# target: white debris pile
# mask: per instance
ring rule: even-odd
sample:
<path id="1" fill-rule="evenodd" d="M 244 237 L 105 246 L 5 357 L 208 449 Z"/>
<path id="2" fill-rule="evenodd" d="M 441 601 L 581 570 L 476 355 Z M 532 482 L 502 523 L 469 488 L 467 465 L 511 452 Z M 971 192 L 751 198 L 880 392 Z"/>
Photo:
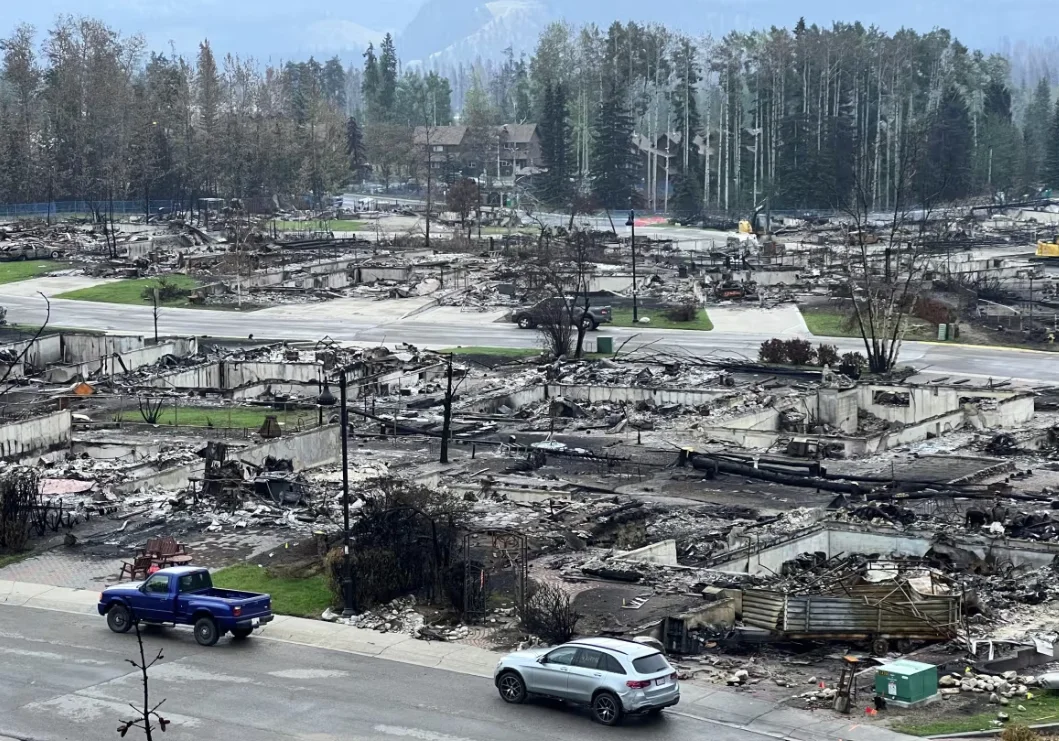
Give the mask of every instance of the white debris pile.
<path id="1" fill-rule="evenodd" d="M 322 615 L 323 621 L 336 622 L 358 628 L 374 630 L 383 633 L 400 633 L 416 635 L 424 625 L 424 617 L 415 609 L 416 603 L 414 596 L 396 598 L 389 603 L 347 618 L 329 608 Z"/>

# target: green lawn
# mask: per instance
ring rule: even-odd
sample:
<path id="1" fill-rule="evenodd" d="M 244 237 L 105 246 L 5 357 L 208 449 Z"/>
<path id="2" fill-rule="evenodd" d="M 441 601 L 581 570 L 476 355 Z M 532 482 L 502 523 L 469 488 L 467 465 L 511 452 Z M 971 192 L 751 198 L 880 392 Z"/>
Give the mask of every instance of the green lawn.
<path id="1" fill-rule="evenodd" d="M 983 712 L 972 715 L 957 715 L 951 712 L 945 718 L 934 714 L 932 719 L 919 722 L 910 719 L 906 722 L 894 723 L 893 730 L 915 736 L 927 736 L 951 734 L 993 729 L 992 721 L 996 720 L 996 714 L 1001 711 L 1006 712 L 1010 719 L 1007 725 L 1019 724 L 1024 725 L 1032 725 L 1044 722 L 1054 722 L 1059 714 L 1059 693 L 1047 691 L 1030 690 L 1034 696 L 1032 700 L 1016 697 L 1011 698 L 1011 704 L 1006 707 L 990 705 Z M 1018 711 L 1019 706 L 1025 707 L 1025 711 Z"/>
<path id="2" fill-rule="evenodd" d="M 30 550 L 27 550 L 22 552 L 5 554 L 0 554 L 0 568 L 2 568 L 20 562 L 33 554 Z"/>
<path id="3" fill-rule="evenodd" d="M 299 577 L 278 577 L 271 574 L 270 569 L 252 564 L 240 564 L 214 572 L 212 578 L 214 585 L 223 588 L 271 594 L 273 613 L 310 618 L 320 618 L 325 609 L 331 605 L 331 595 L 326 578 L 322 575 Z"/>
<path id="4" fill-rule="evenodd" d="M 488 346 L 467 346 L 465 347 L 456 347 L 439 350 L 438 353 L 451 353 L 455 355 L 487 355 L 511 357 L 530 357 L 540 355 L 541 349 L 496 347 Z"/>
<path id="5" fill-rule="evenodd" d="M 813 335 L 825 337 L 861 337 L 858 328 L 849 325 L 850 315 L 833 309 L 810 307 L 799 307 L 808 328 Z M 928 325 L 917 320 L 904 335 L 904 339 L 911 340 L 937 340 L 937 328 L 933 325 Z"/>
<path id="6" fill-rule="evenodd" d="M 123 280 L 59 294 L 56 298 L 97 302 L 124 304 L 153 305 L 153 301 L 143 296 L 145 288 L 153 288 L 159 285 L 158 278 L 144 278 Z M 201 283 L 195 279 L 179 274 L 173 274 L 165 278 L 182 289 L 190 291 L 200 287 Z M 172 307 L 186 307 L 191 306 L 185 296 L 171 301 L 163 301 L 162 305 Z"/>
<path id="7" fill-rule="evenodd" d="M 234 407 L 230 408 L 210 407 L 175 407 L 166 403 L 159 417 L 157 424 L 196 427 L 208 427 L 223 428 L 227 427 L 257 429 L 261 427 L 267 415 L 275 415 L 280 424 L 291 430 L 302 428 L 316 424 L 319 415 L 313 410 L 292 410 L 284 411 L 260 407 Z M 114 415 L 116 421 L 143 423 L 144 419 L 135 404 Z"/>
<path id="8" fill-rule="evenodd" d="M 647 309 L 641 308 L 638 312 L 640 318 L 650 317 L 650 323 L 634 323 L 632 308 L 627 309 L 612 309 L 612 326 L 623 327 L 633 327 L 643 329 L 674 329 L 708 331 L 714 328 L 706 311 L 700 309 L 696 319 L 690 322 L 674 322 L 666 317 L 664 310 Z M 601 325 L 601 329 L 605 330 L 607 325 Z"/>
<path id="9" fill-rule="evenodd" d="M 25 260 L 27 261 L 6 262 L 0 263 L 0 284 L 4 284 L 26 280 L 69 268 L 69 263 L 44 260 Z"/>
<path id="10" fill-rule="evenodd" d="M 339 220 L 321 221 L 317 220 L 303 221 L 274 220 L 275 228 L 281 231 L 294 231 L 298 232 L 313 231 L 354 231 L 369 230 L 371 227 L 368 222 L 352 220 Z"/>

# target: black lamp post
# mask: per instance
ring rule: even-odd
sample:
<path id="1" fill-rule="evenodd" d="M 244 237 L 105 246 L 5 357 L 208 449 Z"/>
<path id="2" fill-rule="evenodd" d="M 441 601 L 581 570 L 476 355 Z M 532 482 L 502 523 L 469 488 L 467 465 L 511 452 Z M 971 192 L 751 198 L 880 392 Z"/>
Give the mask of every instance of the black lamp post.
<path id="1" fill-rule="evenodd" d="M 338 370 L 340 417 L 341 454 L 342 464 L 343 516 L 343 563 L 342 567 L 343 617 L 350 617 L 356 614 L 354 588 L 354 582 L 351 555 L 349 486 L 348 473 L 348 414 L 346 388 L 347 382 L 346 371 L 343 367 Z M 318 400 L 320 406 L 334 406 L 335 399 L 325 380 L 324 388 Z"/>
<path id="2" fill-rule="evenodd" d="M 631 228 L 632 276 L 633 274 L 633 318 L 634 324 L 638 322 L 637 282 L 637 269 L 636 256 L 635 233 L 635 215 L 634 210 L 630 210 L 628 219 L 625 225 Z"/>

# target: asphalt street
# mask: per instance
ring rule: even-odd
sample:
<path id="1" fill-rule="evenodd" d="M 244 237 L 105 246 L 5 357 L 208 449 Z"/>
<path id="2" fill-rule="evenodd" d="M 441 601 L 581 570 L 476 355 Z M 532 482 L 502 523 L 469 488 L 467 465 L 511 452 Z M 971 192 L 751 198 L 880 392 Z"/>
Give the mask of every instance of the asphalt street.
<path id="1" fill-rule="evenodd" d="M 164 659 L 149 671 L 151 703 L 166 699 L 160 712 L 173 722 L 163 738 L 170 740 L 225 741 L 250 738 L 255 741 L 349 739 L 363 741 L 566 741 L 573 737 L 590 741 L 653 740 L 686 741 L 708 737 L 717 741 L 761 741 L 762 735 L 672 713 L 653 719 L 633 719 L 619 728 L 606 728 L 593 723 L 584 712 L 552 703 L 504 704 L 488 679 L 253 637 L 239 644 L 226 638 L 212 648 L 198 647 L 187 629 L 168 629 L 144 634 L 148 657 L 163 649 Z M 0 735 L 27 741 L 114 741 L 119 720 L 131 718 L 130 702 L 143 702 L 140 674 L 127 663 L 137 652 L 135 636 L 111 634 L 102 618 L 0 605 Z"/>
<path id="2" fill-rule="evenodd" d="M 279 317 L 260 312 L 243 313 L 194 309 L 161 309 L 157 326 L 160 334 L 245 338 L 252 334 L 257 339 L 319 340 L 327 335 L 336 340 L 375 344 L 403 342 L 434 349 L 456 346 L 540 347 L 539 337 L 534 332 L 519 330 L 511 323 L 443 324 L 408 320 L 384 322 Z M 1054 384 L 1056 354 L 976 346 L 907 342 L 902 347 L 901 360 L 931 374 L 999 380 L 1009 379 Z M 606 328 L 604 333 L 614 337 L 616 348 L 629 340 L 625 350 L 646 346 L 698 357 L 742 357 L 756 359 L 758 346 L 771 335 L 671 330 Z M 153 331 L 153 315 L 150 307 L 52 299 L 50 325 L 56 327 L 125 332 L 150 335 Z M 4 296 L 0 289 L 0 301 L 8 310 L 8 321 L 21 324 L 39 324 L 45 319 L 45 303 L 40 297 Z M 842 351 L 863 350 L 863 344 L 856 339 L 827 339 Z"/>

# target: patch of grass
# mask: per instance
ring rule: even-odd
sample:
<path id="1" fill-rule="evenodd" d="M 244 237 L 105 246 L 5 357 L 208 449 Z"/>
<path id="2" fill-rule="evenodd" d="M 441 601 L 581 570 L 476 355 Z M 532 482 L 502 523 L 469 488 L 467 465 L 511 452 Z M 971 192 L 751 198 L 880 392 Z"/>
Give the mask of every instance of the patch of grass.
<path id="1" fill-rule="evenodd" d="M 337 220 L 321 221 L 317 220 L 301 221 L 275 220 L 274 224 L 277 230 L 302 232 L 309 231 L 354 231 L 367 230 L 371 228 L 368 222 L 353 220 Z"/>
<path id="2" fill-rule="evenodd" d="M 529 348 L 514 348 L 487 346 L 468 346 L 464 347 L 456 347 L 439 350 L 440 353 L 451 353 L 455 355 L 486 355 L 510 357 L 530 357 L 542 354 L 541 350 Z"/>
<path id="3" fill-rule="evenodd" d="M 163 408 L 156 424 L 173 426 L 259 429 L 264 422 L 266 416 L 275 414 L 278 422 L 288 430 L 293 430 L 317 424 L 318 414 L 312 410 L 277 410 L 264 407 L 177 407 L 167 404 Z M 115 421 L 143 423 L 143 418 L 137 406 L 133 405 L 113 415 Z"/>
<path id="4" fill-rule="evenodd" d="M 27 261 L 7 262 L 0 263 L 0 284 L 4 284 L 22 281 L 70 268 L 70 263 L 45 260 L 25 260 Z"/>
<path id="5" fill-rule="evenodd" d="M 631 308 L 612 309 L 612 326 L 623 327 L 633 327 L 643 329 L 673 329 L 707 331 L 713 330 L 714 326 L 705 310 L 699 309 L 696 320 L 688 322 L 675 322 L 666 317 L 664 309 L 639 309 L 639 318 L 650 317 L 650 323 L 633 323 L 633 313 Z M 601 325 L 601 329 L 605 330 L 608 325 Z"/>
<path id="6" fill-rule="evenodd" d="M 144 289 L 159 287 L 158 278 L 143 278 L 123 280 L 76 290 L 60 294 L 55 298 L 74 300 L 122 304 L 153 305 L 153 301 L 144 297 Z M 197 280 L 181 274 L 174 274 L 165 277 L 180 289 L 191 291 L 197 289 L 202 284 Z M 163 301 L 162 305 L 169 307 L 187 307 L 191 306 L 186 296 L 169 301 Z"/>
<path id="7" fill-rule="evenodd" d="M 18 563 L 32 555 L 32 551 L 27 550 L 18 553 L 0 554 L 0 569 Z"/>
<path id="8" fill-rule="evenodd" d="M 1006 725 L 1022 724 L 1031 725 L 1054 719 L 1059 712 L 1059 692 L 1032 690 L 1033 699 L 1029 700 L 1016 696 L 1012 698 L 1009 706 L 988 705 L 982 712 L 971 715 L 957 715 L 951 712 L 942 717 L 935 716 L 929 720 L 917 721 L 911 719 L 894 724 L 893 729 L 898 732 L 916 736 L 928 736 L 968 732 L 993 729 L 992 721 L 996 720 L 996 713 L 1002 711 L 1009 715 L 1010 719 Z M 1018 710 L 1019 706 L 1025 707 L 1025 711 Z"/>
<path id="9" fill-rule="evenodd" d="M 331 605 L 331 595 L 326 579 L 322 574 L 294 577 L 278 576 L 271 569 L 251 564 L 239 564 L 214 572 L 212 578 L 214 585 L 223 588 L 270 594 L 274 613 L 308 618 L 320 618 L 324 610 Z"/>
<path id="10" fill-rule="evenodd" d="M 860 337 L 860 331 L 854 326 L 849 326 L 850 314 L 836 310 L 822 307 L 799 307 L 810 333 L 815 336 L 832 337 Z M 904 336 L 905 340 L 937 340 L 937 328 L 933 325 L 925 324 L 918 320 L 913 320 Z"/>

